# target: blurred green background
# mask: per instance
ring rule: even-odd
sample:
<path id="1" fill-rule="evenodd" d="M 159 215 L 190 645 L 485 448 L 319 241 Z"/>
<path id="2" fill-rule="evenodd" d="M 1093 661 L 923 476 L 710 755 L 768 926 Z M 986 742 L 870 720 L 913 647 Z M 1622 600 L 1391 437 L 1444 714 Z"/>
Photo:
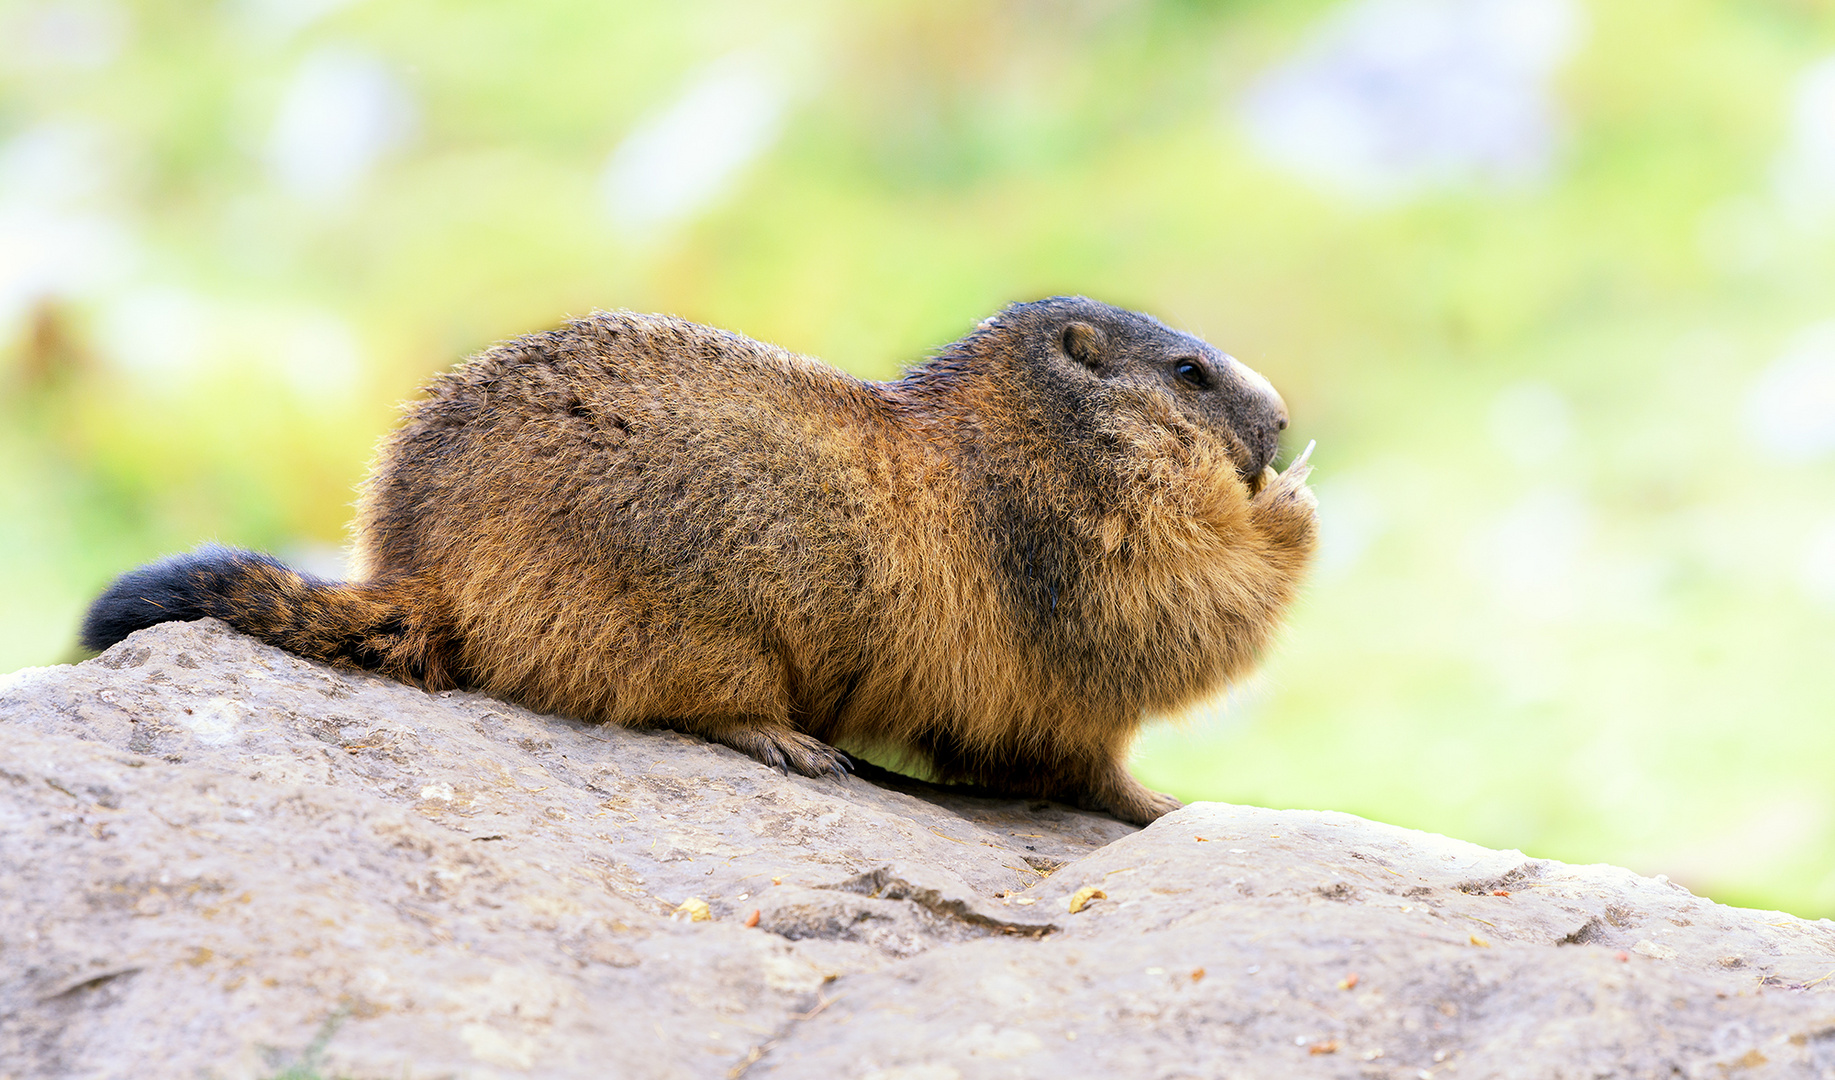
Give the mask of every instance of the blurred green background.
<path id="1" fill-rule="evenodd" d="M 3 0 L 0 35 L 0 671 L 68 660 L 82 606 L 115 572 L 212 537 L 335 570 L 355 487 L 396 406 L 432 373 L 493 342 L 602 306 L 677 312 L 887 378 L 1009 301 L 1071 291 L 1149 310 L 1267 373 L 1292 405 L 1294 448 L 1313 438 L 1326 544 L 1317 573 L 1264 671 L 1221 703 L 1143 740 L 1136 772 L 1183 797 L 1335 809 L 1572 862 L 1617 862 L 1731 902 L 1835 916 L 1835 3 L 1825 0 L 1145 0 L 706 3 Z"/>

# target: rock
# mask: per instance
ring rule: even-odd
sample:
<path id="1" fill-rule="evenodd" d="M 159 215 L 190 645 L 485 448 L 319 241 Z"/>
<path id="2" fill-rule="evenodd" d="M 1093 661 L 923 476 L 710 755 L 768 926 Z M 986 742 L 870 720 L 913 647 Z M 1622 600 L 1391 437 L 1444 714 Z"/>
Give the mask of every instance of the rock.
<path id="1" fill-rule="evenodd" d="M 1835 925 L 1722 906 L 1613 867 L 1572 867 L 1334 814 L 1197 803 L 1143 830 L 1058 805 L 941 789 L 882 773 L 842 781 L 783 776 L 729 750 L 672 734 L 599 729 L 463 693 L 439 694 L 317 667 L 207 621 L 150 628 L 81 666 L 28 670 L 0 680 L 0 1078 L 156 1076 L 267 1077 L 294 1067 L 328 1077 L 781 1077 L 1576 1076 L 1835 1076 Z"/>

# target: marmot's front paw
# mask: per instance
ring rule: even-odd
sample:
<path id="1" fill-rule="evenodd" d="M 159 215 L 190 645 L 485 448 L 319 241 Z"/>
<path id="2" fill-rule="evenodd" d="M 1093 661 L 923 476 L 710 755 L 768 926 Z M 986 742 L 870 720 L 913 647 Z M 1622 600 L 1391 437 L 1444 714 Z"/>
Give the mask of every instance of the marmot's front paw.
<path id="1" fill-rule="evenodd" d="M 1312 469 L 1309 465 L 1297 464 L 1278 474 L 1270 468 L 1264 470 L 1260 489 L 1252 499 L 1252 503 L 1259 507 L 1273 508 L 1282 504 L 1292 504 L 1316 511 L 1317 504 L 1316 497 L 1304 481 Z"/>
<path id="2" fill-rule="evenodd" d="M 1310 543 L 1316 528 L 1317 498 L 1305 482 L 1311 471 L 1309 460 L 1314 443 L 1309 442 L 1308 447 L 1282 472 L 1276 474 L 1272 468 L 1265 468 L 1250 502 L 1255 514 L 1277 532 L 1290 534 L 1288 540 Z"/>

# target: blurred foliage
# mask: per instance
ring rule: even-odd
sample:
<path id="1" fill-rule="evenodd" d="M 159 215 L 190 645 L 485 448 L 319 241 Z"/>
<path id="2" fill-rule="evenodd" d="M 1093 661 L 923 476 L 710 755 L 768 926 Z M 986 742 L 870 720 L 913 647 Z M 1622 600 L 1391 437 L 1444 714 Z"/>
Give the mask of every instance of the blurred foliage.
<path id="1" fill-rule="evenodd" d="M 337 546 L 372 445 L 427 375 L 488 344 L 600 306 L 672 311 L 886 378 L 1009 301 L 1071 291 L 1145 309 L 1206 337 L 1275 380 L 1314 456 L 1331 554 L 1262 674 L 1218 707 L 1144 739 L 1137 772 L 1183 797 L 1338 809 L 1543 856 L 1662 872 L 1719 899 L 1835 916 L 1835 697 L 1827 674 L 1835 610 L 1798 581 L 1805 544 L 1835 503 L 1835 462 L 1769 460 L 1748 432 L 1747 390 L 1802 328 L 1835 316 L 1835 235 L 1795 224 L 1770 195 L 1797 73 L 1835 49 L 1835 6 L 1814 0 L 1599 0 L 1554 87 L 1566 134 L 1547 180 L 1371 203 L 1316 189 L 1264 162 L 1242 136 L 1234 105 L 1334 7 L 1318 0 L 688 4 L 336 2 L 293 27 L 250 3 L 137 3 L 114 14 L 120 46 L 101 63 L 40 64 L 14 47 L 0 67 L 0 141 L 55 123 L 102 134 L 93 190 L 82 205 L 130 235 L 134 254 L 114 279 L 35 302 L 0 336 L 0 670 L 67 659 L 83 603 L 115 572 L 208 538 L 287 553 Z M 643 236 L 616 227 L 600 193 L 608 153 L 717 58 L 748 48 L 788 59 L 789 103 L 776 141 L 693 219 Z M 265 163 L 270 124 L 302 59 L 332 46 L 380 57 L 414 100 L 413 129 L 341 200 L 290 195 Z M 1485 541 L 1520 506 L 1552 506 L 1578 523 L 1578 553 L 1546 597 L 1501 589 Z M 201 355 L 154 365 L 122 360 L 161 324 L 122 320 L 123 295 L 176 289 L 244 328 Z M 269 336 L 295 312 L 328 313 L 352 333 L 363 362 L 354 377 L 317 391 L 273 357 L 291 346 Z M 1537 458 L 1515 453 L 1505 403 L 1523 386 L 1565 407 L 1570 436 Z"/>

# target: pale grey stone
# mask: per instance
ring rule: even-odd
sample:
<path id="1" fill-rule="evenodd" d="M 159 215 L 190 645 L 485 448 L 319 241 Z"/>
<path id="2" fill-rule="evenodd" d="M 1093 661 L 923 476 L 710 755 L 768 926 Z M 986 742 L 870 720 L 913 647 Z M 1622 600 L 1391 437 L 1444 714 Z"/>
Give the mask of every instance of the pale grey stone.
<path id="1" fill-rule="evenodd" d="M 206 621 L 144 630 L 91 662 L 0 677 L 0 1077 L 264 1077 L 303 1063 L 327 1077 L 1376 1077 L 1835 1076 L 1835 925 L 1723 906 L 1617 868 L 1568 866 L 1339 815 L 1197 803 L 1143 830 L 1062 806 L 939 789 L 883 774 L 840 781 L 781 775 L 728 750 L 674 734 L 594 728 L 463 693 L 441 695 L 314 666 Z M 1079 889 L 1104 894 L 1071 913 Z"/>

